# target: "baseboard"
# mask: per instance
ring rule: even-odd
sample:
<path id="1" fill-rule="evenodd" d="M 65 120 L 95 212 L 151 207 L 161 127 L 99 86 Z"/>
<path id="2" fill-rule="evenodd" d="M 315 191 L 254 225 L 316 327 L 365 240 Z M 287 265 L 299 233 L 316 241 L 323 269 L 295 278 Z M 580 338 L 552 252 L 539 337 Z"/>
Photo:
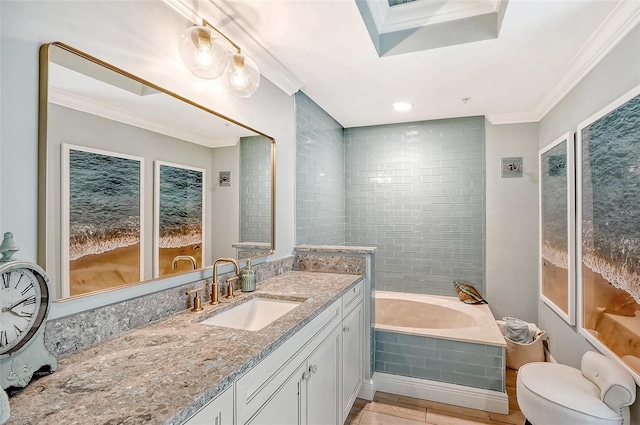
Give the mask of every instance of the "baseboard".
<path id="1" fill-rule="evenodd" d="M 481 410 L 503 414 L 508 414 L 509 408 L 507 393 L 454 384 L 376 372 L 373 377 L 373 387 L 376 391 L 380 391 L 427 400 Z"/>
<path id="2" fill-rule="evenodd" d="M 374 399 L 375 391 L 376 391 L 373 380 L 364 380 L 361 388 L 358 395 L 358 398 L 365 399 L 371 401 Z"/>

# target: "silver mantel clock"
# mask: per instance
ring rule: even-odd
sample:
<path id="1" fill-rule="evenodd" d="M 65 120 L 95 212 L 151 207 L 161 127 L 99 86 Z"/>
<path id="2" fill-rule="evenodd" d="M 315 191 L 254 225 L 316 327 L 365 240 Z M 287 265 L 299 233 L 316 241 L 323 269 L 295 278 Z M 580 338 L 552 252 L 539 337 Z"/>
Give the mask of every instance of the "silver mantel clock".
<path id="1" fill-rule="evenodd" d="M 0 318 L 0 382 L 3 389 L 11 387 L 25 387 L 30 381 L 34 373 L 46 365 L 53 371 L 57 368 L 57 359 L 44 347 L 44 326 L 50 305 L 49 280 L 44 270 L 35 264 L 13 260 L 12 256 L 18 249 L 13 242 L 13 234 L 6 232 L 0 248 L 0 302 L 1 307 Z"/>

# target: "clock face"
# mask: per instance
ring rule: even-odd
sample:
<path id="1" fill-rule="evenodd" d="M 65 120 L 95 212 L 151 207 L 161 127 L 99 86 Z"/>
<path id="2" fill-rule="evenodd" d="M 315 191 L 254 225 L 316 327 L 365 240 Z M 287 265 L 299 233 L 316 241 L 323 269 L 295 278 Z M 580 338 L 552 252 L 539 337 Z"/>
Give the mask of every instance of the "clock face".
<path id="1" fill-rule="evenodd" d="M 47 298 L 48 294 L 43 294 L 43 288 L 41 281 L 31 270 L 24 268 L 19 268 L 2 272 L 0 284 L 0 303 L 1 307 L 0 318 L 0 354 L 13 351 L 27 342 L 41 324 L 46 308 L 46 301 L 43 309 L 43 295 Z"/>

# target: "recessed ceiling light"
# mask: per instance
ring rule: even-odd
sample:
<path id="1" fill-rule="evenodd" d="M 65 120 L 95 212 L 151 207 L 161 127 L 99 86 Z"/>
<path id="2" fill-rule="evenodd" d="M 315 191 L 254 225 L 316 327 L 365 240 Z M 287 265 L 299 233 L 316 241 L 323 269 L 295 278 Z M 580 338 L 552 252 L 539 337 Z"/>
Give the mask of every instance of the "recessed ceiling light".
<path id="1" fill-rule="evenodd" d="M 411 103 L 403 102 L 397 102 L 393 104 L 393 107 L 396 111 L 401 112 L 406 112 L 412 109 L 413 105 Z"/>

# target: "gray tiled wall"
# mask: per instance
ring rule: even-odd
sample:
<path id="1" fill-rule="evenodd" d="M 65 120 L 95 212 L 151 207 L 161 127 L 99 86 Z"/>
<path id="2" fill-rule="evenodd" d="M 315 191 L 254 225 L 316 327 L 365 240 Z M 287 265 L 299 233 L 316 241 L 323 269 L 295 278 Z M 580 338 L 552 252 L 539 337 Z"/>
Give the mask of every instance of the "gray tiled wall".
<path id="1" fill-rule="evenodd" d="M 240 242 L 272 242 L 271 226 L 271 188 L 272 176 L 271 153 L 272 141 L 262 136 L 253 136 L 240 138 Z"/>
<path id="2" fill-rule="evenodd" d="M 345 129 L 346 191 L 346 242 L 350 245 L 376 246 L 376 289 L 438 295 L 457 295 L 452 283 L 456 280 L 466 280 L 484 294 L 484 252 L 485 230 L 484 167 L 484 121 L 481 116 L 411 123 Z"/>
<path id="3" fill-rule="evenodd" d="M 296 95 L 296 244 L 337 245 L 345 245 L 345 184 L 344 139 L 342 126 L 303 93 L 299 91 Z"/>
<path id="4" fill-rule="evenodd" d="M 504 392 L 505 384 L 505 354 L 503 348 L 495 346 L 401 334 L 375 330 L 375 370 L 379 372 L 445 382 Z"/>

